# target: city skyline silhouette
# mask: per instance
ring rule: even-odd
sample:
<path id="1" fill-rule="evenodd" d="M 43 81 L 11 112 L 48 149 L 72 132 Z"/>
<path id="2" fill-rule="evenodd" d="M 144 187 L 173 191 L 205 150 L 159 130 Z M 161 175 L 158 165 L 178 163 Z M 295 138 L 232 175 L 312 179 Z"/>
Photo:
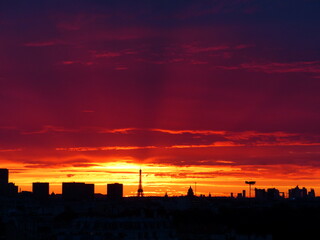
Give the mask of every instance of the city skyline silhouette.
<path id="1" fill-rule="evenodd" d="M 9 181 L 8 169 L 0 169 L 0 237 L 8 240 L 55 239 L 95 239 L 104 240 L 108 239 L 137 240 L 143 239 L 154 240 L 161 239 L 165 240 L 172 239 L 178 240 L 197 239 L 219 239 L 223 240 L 238 239 L 268 240 L 281 238 L 298 239 L 305 237 L 313 237 L 316 233 L 316 217 L 320 212 L 320 198 L 316 197 L 313 189 L 309 190 L 297 187 L 289 189 L 289 195 L 286 199 L 284 193 L 275 188 L 261 189 L 255 188 L 255 197 L 247 196 L 246 190 L 229 197 L 221 197 L 197 195 L 190 185 L 184 196 L 170 196 L 166 193 L 161 197 L 141 195 L 142 189 L 141 168 L 138 172 L 139 182 L 137 189 L 137 195 L 129 197 L 123 197 L 123 184 L 117 183 L 107 184 L 107 195 L 95 194 L 93 184 L 77 182 L 62 182 L 62 194 L 49 193 L 49 183 L 41 182 L 32 183 L 32 192 L 22 191 L 18 193 L 18 187 Z M 298 231 L 291 231 L 292 227 L 298 228 Z M 250 188 L 254 181 L 250 181 Z M 244 184 L 248 184 L 248 180 Z"/>
<path id="2" fill-rule="evenodd" d="M 120 0 L 79 0 L 75 1 L 55 0 L 1 0 L 0 9 L 0 240 L 234 240 L 317 239 L 317 220 L 320 215 L 320 49 L 320 0 L 288 0 L 274 1 L 252 0 Z"/>
<path id="3" fill-rule="evenodd" d="M 95 191 L 95 183 L 75 182 L 61 182 L 61 191 L 59 192 L 50 191 L 50 182 L 40 181 L 36 182 L 32 182 L 32 194 L 37 196 L 40 195 L 43 199 L 45 194 L 47 199 L 50 194 L 54 196 L 60 194 L 65 195 L 67 191 L 67 199 L 74 199 L 74 195 L 78 195 L 82 198 L 87 199 L 90 194 L 89 200 L 94 198 L 95 194 L 101 194 L 113 198 L 131 197 L 135 196 L 139 198 L 144 196 L 142 182 L 142 170 L 140 167 L 138 176 L 139 177 L 136 194 L 134 195 L 124 195 L 123 183 L 106 183 L 106 194 Z M 254 181 L 245 181 L 244 183 L 249 186 L 248 196 L 246 190 L 244 189 L 239 193 L 230 192 L 228 197 L 232 198 L 236 197 L 241 199 L 244 198 L 251 198 L 271 200 L 286 199 L 284 198 L 295 199 L 304 199 L 317 197 L 317 196 L 313 187 L 308 191 L 304 186 L 300 189 L 298 184 L 293 188 L 288 188 L 287 192 L 280 192 L 279 189 L 273 188 L 254 188 L 253 190 L 251 186 L 257 183 Z M 2 168 L 0 171 L 0 195 L 4 196 L 11 196 L 13 192 L 16 196 L 19 192 L 25 194 L 29 191 L 23 191 L 13 183 L 9 181 L 10 171 L 7 169 Z M 170 197 L 179 197 L 183 196 L 192 197 L 222 197 L 218 195 L 212 195 L 209 191 L 208 195 L 201 193 L 197 195 L 196 181 L 193 189 L 191 184 L 185 194 L 175 195 L 171 195 Z M 160 197 L 169 197 L 167 190 L 165 193 Z M 150 194 L 145 197 L 155 197 L 160 195 L 154 195 Z M 75 189 L 75 192 L 81 191 L 76 194 L 71 189 L 71 191 L 67 189 L 71 188 Z M 254 194 L 250 193 L 254 190 Z"/>
<path id="4" fill-rule="evenodd" d="M 136 3 L 128 0 L 115 3 L 93 0 L 89 2 L 80 0 L 77 4 L 61 1 L 27 1 L 18 0 L 13 3 L 5 0 L 1 6 L 0 83 L 0 168 L 8 168 L 15 172 L 12 180 L 24 191 L 31 191 L 31 182 L 46 179 L 57 192 L 61 183 L 70 181 L 96 183 L 97 192 L 105 192 L 104 182 L 121 182 L 126 186 L 125 195 L 136 194 L 136 185 L 131 184 L 136 180 L 135 169 L 142 167 L 145 171 L 146 193 L 161 196 L 166 192 L 170 195 L 184 194 L 186 186 L 196 181 L 200 193 L 227 196 L 231 192 L 242 192 L 243 182 L 253 179 L 265 188 L 278 188 L 281 192 L 297 184 L 320 191 L 320 176 L 319 157 L 320 145 L 319 78 L 320 66 L 318 40 L 320 36 L 317 26 L 320 6 L 317 1 L 284 0 L 280 2 L 221 0 L 199 2 L 191 0 L 172 3 L 168 0 Z"/>

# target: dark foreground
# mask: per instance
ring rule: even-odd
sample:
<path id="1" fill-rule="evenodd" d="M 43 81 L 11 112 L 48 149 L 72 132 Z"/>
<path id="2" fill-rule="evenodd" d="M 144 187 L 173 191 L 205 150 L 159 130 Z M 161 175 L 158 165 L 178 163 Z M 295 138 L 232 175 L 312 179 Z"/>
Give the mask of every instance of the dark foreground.
<path id="1" fill-rule="evenodd" d="M 17 240 L 105 240 L 143 239 L 166 240 L 174 239 L 179 240 L 240 240 L 248 239 L 252 240 L 287 239 L 319 239 L 318 225 L 320 217 L 320 200 L 316 198 L 311 200 L 293 200 L 283 199 L 271 201 L 257 201 L 253 199 L 207 198 L 189 198 L 185 197 L 167 198 L 125 198 L 111 200 L 101 196 L 89 201 L 64 201 L 58 197 L 45 200 L 35 200 L 30 197 L 22 196 L 16 198 L 0 198 L 0 239 Z"/>

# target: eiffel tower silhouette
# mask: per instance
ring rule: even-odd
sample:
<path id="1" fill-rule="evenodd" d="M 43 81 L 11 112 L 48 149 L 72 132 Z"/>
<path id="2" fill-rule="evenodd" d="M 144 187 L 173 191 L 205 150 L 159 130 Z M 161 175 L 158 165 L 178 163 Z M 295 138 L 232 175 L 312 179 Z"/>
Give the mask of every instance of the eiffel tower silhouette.
<path id="1" fill-rule="evenodd" d="M 137 192 L 137 196 L 139 197 L 143 197 L 142 181 L 142 171 L 140 168 L 139 173 L 139 187 Z"/>

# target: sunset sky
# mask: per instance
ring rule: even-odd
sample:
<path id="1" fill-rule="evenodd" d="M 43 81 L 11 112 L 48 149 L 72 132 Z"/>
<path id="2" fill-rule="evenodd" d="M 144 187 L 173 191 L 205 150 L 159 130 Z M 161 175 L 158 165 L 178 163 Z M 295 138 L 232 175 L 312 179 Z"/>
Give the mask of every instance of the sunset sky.
<path id="1" fill-rule="evenodd" d="M 283 191 L 296 186 L 312 188 L 320 195 L 320 0 L 232 0 L 228 1 L 218 0 L 137 0 L 79 0 L 75 1 L 57 0 L 2 0 L 0 4 L 0 168 L 10 168 L 10 181 L 14 182 L 23 190 L 31 190 L 32 182 L 43 181 L 50 182 L 50 190 L 60 194 L 62 182 L 78 181 L 96 184 L 96 192 L 106 194 L 106 183 L 123 182 L 126 196 L 137 195 L 139 168 L 143 170 L 143 188 L 146 196 L 157 195 L 162 197 L 167 191 L 169 196 L 185 194 L 190 185 L 195 186 L 197 194 L 223 196 L 246 189 L 245 180 L 255 181 L 258 188 L 276 187 Z"/>

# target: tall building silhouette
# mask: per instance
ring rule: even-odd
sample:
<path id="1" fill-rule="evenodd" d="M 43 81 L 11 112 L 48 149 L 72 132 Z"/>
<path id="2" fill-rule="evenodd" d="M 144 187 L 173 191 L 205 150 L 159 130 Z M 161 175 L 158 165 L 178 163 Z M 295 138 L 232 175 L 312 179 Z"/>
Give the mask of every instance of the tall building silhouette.
<path id="1" fill-rule="evenodd" d="M 9 183 L 9 173 L 8 169 L 2 169 L 4 168 L 0 169 L 0 185 L 5 185 Z"/>
<path id="2" fill-rule="evenodd" d="M 139 173 L 139 185 L 137 193 L 138 198 L 139 197 L 143 197 L 143 193 L 142 182 L 142 171 L 140 168 Z"/>
<path id="3" fill-rule="evenodd" d="M 123 197 L 123 184 L 118 183 L 114 183 L 112 184 L 107 184 L 107 194 L 108 198 L 115 199 L 119 199 Z"/>
<path id="4" fill-rule="evenodd" d="M 13 183 L 9 183 L 9 170 L 4 168 L 3 168 L 1 169 L 0 170 L 0 195 L 3 196 L 15 196 L 18 192 L 18 187 Z"/>
<path id="5" fill-rule="evenodd" d="M 71 182 L 65 183 L 67 182 L 63 183 L 62 184 L 62 196 L 64 200 L 73 201 L 85 200 L 89 200 L 94 198 L 94 184 L 88 184 L 76 182 Z"/>

